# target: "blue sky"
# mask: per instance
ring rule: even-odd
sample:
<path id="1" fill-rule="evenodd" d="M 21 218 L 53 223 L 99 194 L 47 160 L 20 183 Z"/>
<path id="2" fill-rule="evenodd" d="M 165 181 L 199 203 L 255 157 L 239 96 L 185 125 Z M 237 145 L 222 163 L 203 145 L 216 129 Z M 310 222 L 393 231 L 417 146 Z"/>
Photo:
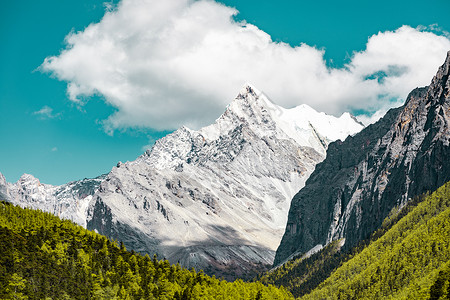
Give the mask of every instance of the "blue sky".
<path id="1" fill-rule="evenodd" d="M 98 26 L 92 38 L 83 33 L 89 24 L 101 22 L 106 9 L 113 12 L 115 3 L 102 1 L 45 0 L 41 1 L 6 1 L 0 5 L 0 54 L 2 61 L 0 72 L 0 135 L 2 139 L 0 150 L 0 172 L 12 183 L 24 173 L 31 173 L 45 183 L 59 184 L 108 172 L 119 161 L 133 160 L 142 153 L 143 149 L 181 124 L 196 128 L 214 120 L 238 91 L 243 80 L 253 82 L 276 102 L 286 107 L 308 102 L 314 108 L 338 115 L 343 111 L 364 112 L 366 106 L 357 106 L 362 92 L 351 92 L 335 99 L 313 98 L 314 91 L 302 93 L 305 87 L 296 87 L 305 75 L 297 72 L 308 60 L 316 63 L 304 66 L 306 70 L 323 70 L 325 83 L 341 85 L 343 76 L 350 76 L 363 91 L 373 91 L 373 96 L 367 98 L 367 113 L 381 113 L 393 103 L 401 102 L 407 88 L 427 84 L 438 65 L 443 62 L 442 54 L 447 44 L 446 32 L 450 31 L 450 2 L 446 0 L 420 1 L 252 1 L 220 1 L 229 7 L 235 7 L 239 14 L 207 1 L 205 5 L 177 4 L 172 7 L 159 7 L 162 1 L 152 1 L 142 10 L 144 20 L 154 17 L 155 21 L 137 24 L 143 28 L 137 29 L 129 24 L 120 25 L 117 14 L 111 13 L 111 25 Z M 388 44 L 402 57 L 412 56 L 402 64 L 411 74 L 393 78 L 389 85 L 380 86 L 357 81 L 361 74 L 372 75 L 380 71 L 370 63 L 373 59 L 383 61 L 377 55 L 382 52 L 394 61 L 400 60 L 382 47 Z M 107 64 L 77 50 L 86 49 L 101 36 L 108 36 L 116 26 L 122 35 L 133 30 L 132 38 L 123 44 L 113 38 L 108 40 L 116 43 L 112 50 L 103 43 L 93 46 Z M 188 34 L 186 39 L 169 39 L 160 45 L 142 43 L 157 36 L 161 40 L 160 31 L 169 30 L 169 36 L 179 37 L 180 31 L 171 31 L 165 20 L 156 20 L 152 7 L 177 19 L 172 22 Z M 223 47 L 235 43 L 243 43 L 244 48 L 234 47 L 226 51 L 236 54 L 229 60 L 238 66 L 233 70 L 217 62 Z M 114 80 L 108 79 L 117 75 L 124 76 L 126 96 L 114 88 Z M 191 64 L 197 57 L 191 41 L 201 41 L 200 57 L 208 56 L 204 66 L 201 61 Z M 110 65 L 124 73 L 109 73 L 109 64 L 119 56 L 125 50 L 124 64 L 115 63 Z M 422 78 L 413 70 L 419 61 L 425 61 L 429 67 Z M 203 43 L 205 36 L 220 36 L 213 44 Z M 239 69 L 252 56 L 261 60 Z M 266 79 L 287 73 L 272 85 Z M 280 65 L 280 57 L 267 54 L 267 48 L 273 53 L 279 53 L 286 65 Z M 64 38 L 72 32 L 72 38 L 70 51 Z M 261 47 L 259 51 L 240 54 L 250 47 Z M 285 83 L 283 88 L 294 92 L 285 94 L 276 88 Z M 187 57 L 179 49 L 190 49 L 192 55 Z M 290 82 L 290 71 L 300 79 Z M 227 21 L 229 14 L 235 14 L 233 24 Z M 252 26 L 242 29 L 244 20 Z M 166 51 L 167 45 L 175 44 L 173 49 Z M 45 66 L 41 67 L 46 58 L 52 57 Z M 268 78 L 259 74 L 274 72 Z M 367 44 L 370 37 L 372 48 L 368 49 Z M 224 43 L 219 50 L 213 45 Z M 434 43 L 435 53 L 428 49 Z M 66 88 L 73 83 L 72 93 Z M 391 88 L 396 83 L 404 88 Z M 235 40 L 241 33 L 244 40 Z M 145 53 L 139 55 L 139 49 L 144 49 Z M 142 92 L 148 86 L 148 95 Z M 212 89 L 202 89 L 207 84 Z M 390 94 L 385 100 L 381 95 Z M 418 25 L 427 28 L 417 30 Z M 222 73 L 210 73 L 217 69 Z M 290 69 L 290 58 L 294 60 Z M 180 79 L 187 79 L 180 85 Z"/>

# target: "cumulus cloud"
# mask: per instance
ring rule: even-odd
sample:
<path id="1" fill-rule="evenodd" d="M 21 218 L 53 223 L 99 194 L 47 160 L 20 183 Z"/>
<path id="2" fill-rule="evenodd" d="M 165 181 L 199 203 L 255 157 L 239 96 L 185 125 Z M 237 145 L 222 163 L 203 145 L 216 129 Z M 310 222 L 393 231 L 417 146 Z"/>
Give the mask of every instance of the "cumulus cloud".
<path id="1" fill-rule="evenodd" d="M 342 68 L 328 68 L 324 59 L 324 51 L 304 44 L 293 47 L 287 44 L 273 41 L 269 35 L 250 23 L 236 22 L 233 18 L 239 11 L 213 1 L 171 0 L 122 0 L 115 9 L 109 9 L 100 22 L 89 26 L 84 31 L 70 33 L 66 38 L 67 47 L 57 56 L 47 57 L 40 68 L 68 83 L 67 92 L 71 100 L 82 104 L 95 94 L 102 95 L 106 101 L 118 110 L 104 122 L 106 130 L 131 127 L 147 127 L 157 129 L 174 129 L 182 125 L 194 128 L 211 123 L 234 97 L 245 82 L 249 82 L 264 92 L 276 103 L 285 107 L 290 107 L 305 103 L 318 110 L 337 115 L 345 111 L 365 111 L 376 116 L 406 97 L 408 92 L 416 87 L 428 84 L 450 48 L 450 40 L 443 35 L 438 35 L 422 28 L 417 29 L 405 26 L 394 31 L 380 32 L 368 38 L 366 49 L 353 54 L 349 63 Z M 372 121 L 372 115 L 366 115 L 366 122 Z"/>
<path id="2" fill-rule="evenodd" d="M 54 113 L 52 108 L 48 106 L 43 106 L 40 110 L 33 112 L 33 116 L 34 115 L 38 116 L 38 118 L 43 120 L 46 119 L 52 119 L 56 118 L 60 116 L 60 113 Z"/>

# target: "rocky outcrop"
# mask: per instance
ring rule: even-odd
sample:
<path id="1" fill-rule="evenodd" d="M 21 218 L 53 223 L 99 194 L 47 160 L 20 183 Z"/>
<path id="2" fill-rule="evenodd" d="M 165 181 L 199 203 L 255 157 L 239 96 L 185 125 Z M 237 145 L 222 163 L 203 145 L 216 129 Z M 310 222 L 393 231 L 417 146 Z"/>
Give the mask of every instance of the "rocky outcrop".
<path id="1" fill-rule="evenodd" d="M 294 255 L 301 254 L 318 245 L 325 245 L 336 239 L 345 238 L 346 247 L 353 246 L 379 227 L 384 219 L 394 207 L 402 207 L 410 198 L 428 191 L 434 191 L 450 179 L 450 153 L 449 140 L 450 102 L 449 87 L 450 51 L 445 61 L 428 87 L 415 89 L 409 95 L 403 107 L 390 110 L 383 119 L 342 142 L 338 141 L 329 145 L 326 159 L 318 165 L 304 187 L 293 198 L 289 212 L 285 233 L 276 254 L 274 265 L 279 264 Z"/>

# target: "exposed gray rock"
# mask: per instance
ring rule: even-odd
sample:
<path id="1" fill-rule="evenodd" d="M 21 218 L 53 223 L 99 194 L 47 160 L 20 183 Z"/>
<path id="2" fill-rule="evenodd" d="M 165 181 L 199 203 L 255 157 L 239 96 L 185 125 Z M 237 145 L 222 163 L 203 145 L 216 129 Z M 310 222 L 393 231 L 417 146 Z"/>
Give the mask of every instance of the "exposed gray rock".
<path id="1" fill-rule="evenodd" d="M 293 253 L 302 254 L 317 245 L 325 245 L 336 239 L 345 238 L 347 247 L 351 247 L 367 237 L 380 226 L 383 220 L 395 206 L 402 207 L 410 198 L 428 191 L 434 191 L 450 179 L 450 150 L 449 143 L 450 137 L 449 126 L 450 110 L 449 79 L 450 57 L 449 51 L 446 61 L 439 69 L 429 87 L 415 89 L 409 95 L 403 107 L 390 110 L 383 119 L 342 142 L 338 141 L 329 145 L 326 159 L 318 165 L 304 187 L 293 198 L 289 212 L 285 233 L 276 254 L 274 265 L 280 264 Z"/>

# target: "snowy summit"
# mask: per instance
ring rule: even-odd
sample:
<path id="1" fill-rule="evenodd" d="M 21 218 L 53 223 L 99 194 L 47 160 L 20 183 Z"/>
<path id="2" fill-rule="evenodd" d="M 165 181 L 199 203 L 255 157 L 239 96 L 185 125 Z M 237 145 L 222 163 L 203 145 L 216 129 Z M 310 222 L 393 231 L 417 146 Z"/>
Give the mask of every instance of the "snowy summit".
<path id="1" fill-rule="evenodd" d="M 241 270 L 249 272 L 260 265 L 271 265 L 286 224 L 288 211 L 291 199 L 303 186 L 317 163 L 323 160 L 329 143 L 337 139 L 343 139 L 361 130 L 363 126 L 347 113 L 338 118 L 317 112 L 305 104 L 288 110 L 274 104 L 262 93 L 247 83 L 220 117 L 212 124 L 197 131 L 183 127 L 157 141 L 153 147 L 134 161 L 118 164 L 105 176 L 91 181 L 85 180 L 58 187 L 44 185 L 31 191 L 29 183 L 25 188 L 22 181 L 0 188 L 12 201 L 21 205 L 44 209 L 73 220 L 110 237 L 123 241 L 128 248 L 147 253 L 156 253 L 174 263 L 179 262 L 185 266 L 203 269 L 211 274 L 221 274 L 239 265 Z"/>

